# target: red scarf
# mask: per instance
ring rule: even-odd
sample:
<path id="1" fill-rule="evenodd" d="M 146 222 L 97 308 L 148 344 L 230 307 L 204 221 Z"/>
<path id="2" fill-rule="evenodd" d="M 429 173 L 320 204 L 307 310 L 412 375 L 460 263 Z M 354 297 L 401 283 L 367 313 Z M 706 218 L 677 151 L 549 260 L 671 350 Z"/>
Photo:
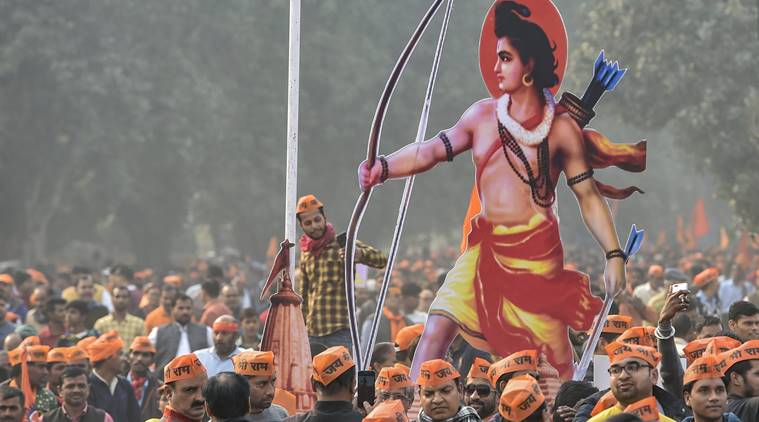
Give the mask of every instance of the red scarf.
<path id="1" fill-rule="evenodd" d="M 391 341 L 394 341 L 397 335 L 400 330 L 406 327 L 405 321 L 403 315 L 399 314 L 394 316 L 391 311 L 387 307 L 383 307 L 383 312 L 384 316 L 388 319 L 390 323 L 391 333 Z"/>
<path id="2" fill-rule="evenodd" d="M 133 371 L 131 374 L 131 382 L 134 392 L 136 398 L 138 402 L 142 400 L 143 390 L 147 377 L 141 377 L 137 376 Z"/>
<path id="3" fill-rule="evenodd" d="M 171 406 L 167 405 L 164 411 L 162 420 L 165 422 L 200 422 L 200 420 L 194 420 L 182 414 L 171 408 Z"/>
<path id="4" fill-rule="evenodd" d="M 335 240 L 335 231 L 331 223 L 327 223 L 326 230 L 320 239 L 314 239 L 305 234 L 302 235 L 300 239 L 300 248 L 302 252 L 308 252 L 317 258 L 318 258 L 325 247 Z"/>

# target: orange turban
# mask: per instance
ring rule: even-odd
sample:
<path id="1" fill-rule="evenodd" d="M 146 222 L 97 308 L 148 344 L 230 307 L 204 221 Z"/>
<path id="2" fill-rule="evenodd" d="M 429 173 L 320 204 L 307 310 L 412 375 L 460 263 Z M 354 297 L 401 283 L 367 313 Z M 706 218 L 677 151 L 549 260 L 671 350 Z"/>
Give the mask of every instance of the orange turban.
<path id="1" fill-rule="evenodd" d="M 310 194 L 299 198 L 296 208 L 296 215 L 303 213 L 311 212 L 319 209 L 323 207 L 323 205 L 314 195 Z"/>
<path id="2" fill-rule="evenodd" d="M 623 315 L 609 315 L 606 321 L 602 330 L 602 333 L 618 334 L 622 334 L 631 327 L 632 323 L 632 317 Z"/>
<path id="3" fill-rule="evenodd" d="M 68 347 L 65 364 L 70 365 L 80 361 L 89 359 L 87 352 L 82 348 L 78 346 Z"/>
<path id="4" fill-rule="evenodd" d="M 424 324 L 417 324 L 405 327 L 399 330 L 395 338 L 395 344 L 397 352 L 408 350 L 411 346 L 413 342 L 420 338 L 424 330 Z"/>
<path id="5" fill-rule="evenodd" d="M 109 332 L 102 335 L 86 347 L 90 359 L 93 363 L 101 361 L 109 358 L 116 354 L 119 350 L 123 349 L 124 344 L 123 341 L 115 330 Z"/>
<path id="6" fill-rule="evenodd" d="M 500 415 L 506 420 L 512 422 L 521 422 L 538 410 L 545 401 L 545 398 L 540 389 L 538 382 L 531 375 L 522 375 L 509 380 L 500 398 L 498 410 Z"/>
<path id="7" fill-rule="evenodd" d="M 650 277 L 654 277 L 661 276 L 664 274 L 664 270 L 662 266 L 660 265 L 651 265 L 648 270 L 648 274 Z"/>
<path id="8" fill-rule="evenodd" d="M 15 283 L 13 278 L 11 275 L 3 273 L 4 274 L 0 274 L 0 282 L 5 284 L 14 285 Z"/>
<path id="9" fill-rule="evenodd" d="M 730 350 L 740 347 L 742 343 L 738 340 L 725 336 L 719 336 L 717 337 L 713 337 L 706 347 L 704 354 L 715 355 L 715 356 Z"/>
<path id="10" fill-rule="evenodd" d="M 718 357 L 718 368 L 723 375 L 734 365 L 740 362 L 750 360 L 759 360 L 759 340 L 751 340 L 744 343 L 739 347 L 720 354 Z"/>
<path id="11" fill-rule="evenodd" d="M 537 372 L 537 350 L 532 349 L 516 352 L 497 362 L 492 364 L 489 371 L 489 377 L 492 386 L 497 387 L 498 380 L 504 375 L 522 371 Z"/>
<path id="12" fill-rule="evenodd" d="M 84 350 L 86 350 L 88 346 L 98 339 L 94 336 L 89 336 L 79 340 L 76 344 L 76 346 L 81 348 Z"/>
<path id="13" fill-rule="evenodd" d="M 639 326 L 630 328 L 620 335 L 616 340 L 616 341 L 629 344 L 633 344 L 655 348 L 658 348 L 657 340 L 654 334 L 655 328 L 653 327 L 645 327 Z"/>
<path id="14" fill-rule="evenodd" d="M 274 374 L 275 364 L 273 352 L 269 351 L 264 352 L 258 351 L 245 351 L 233 357 L 232 358 L 234 366 L 234 372 L 241 375 L 248 376 L 273 376 Z"/>
<path id="15" fill-rule="evenodd" d="M 408 420 L 404 406 L 400 400 L 387 400 L 377 405 L 363 420 L 363 422 L 407 422 Z"/>
<path id="16" fill-rule="evenodd" d="M 213 333 L 222 332 L 237 332 L 240 326 L 236 322 L 228 321 L 220 321 L 218 322 L 214 322 L 212 326 Z"/>
<path id="17" fill-rule="evenodd" d="M 639 345 L 622 343 L 614 341 L 605 348 L 610 360 L 610 364 L 614 364 L 622 360 L 630 358 L 636 358 L 645 361 L 653 367 L 657 366 L 661 358 L 661 354 L 653 348 Z"/>
<path id="18" fill-rule="evenodd" d="M 420 370 L 420 374 L 416 381 L 417 385 L 425 387 L 435 387 L 460 377 L 460 375 L 456 369 L 447 361 L 440 359 L 434 359 L 422 363 Z"/>
<path id="19" fill-rule="evenodd" d="M 477 357 L 476 356 L 472 364 L 468 375 L 468 379 L 484 379 L 490 381 L 488 374 L 488 372 L 491 366 L 491 363 L 484 359 Z"/>
<path id="20" fill-rule="evenodd" d="M 683 383 L 688 384 L 699 380 L 715 378 L 719 379 L 723 376 L 717 368 L 718 358 L 712 355 L 707 355 L 695 360 L 685 371 Z"/>
<path id="21" fill-rule="evenodd" d="M 709 268 L 704 270 L 697 275 L 695 277 L 693 281 L 696 286 L 702 287 L 711 282 L 715 281 L 719 276 L 719 271 L 715 268 Z"/>
<path id="22" fill-rule="evenodd" d="M 135 337 L 130 347 L 130 351 L 134 351 L 150 353 L 156 353 L 156 350 L 149 338 L 146 336 L 139 336 Z"/>
<path id="23" fill-rule="evenodd" d="M 56 348 L 50 349 L 47 355 L 47 363 L 66 363 L 66 358 L 68 351 L 68 347 L 58 347 Z"/>
<path id="24" fill-rule="evenodd" d="M 177 356 L 164 368 L 164 383 L 168 383 L 203 376 L 203 377 L 207 376 L 206 369 L 193 353 Z"/>
<path id="25" fill-rule="evenodd" d="M 652 395 L 646 398 L 629 405 L 624 409 L 624 413 L 629 413 L 637 416 L 645 422 L 658 422 L 659 420 L 658 405 L 655 398 Z"/>
<path id="26" fill-rule="evenodd" d="M 29 268 L 25 271 L 35 283 L 44 284 L 46 285 L 49 284 L 47 277 L 41 272 L 33 268 Z"/>
<path id="27" fill-rule="evenodd" d="M 355 365 L 347 348 L 343 346 L 334 346 L 317 355 L 313 359 L 313 373 L 312 378 L 316 381 L 326 386 L 347 371 L 355 366 Z"/>
<path id="28" fill-rule="evenodd" d="M 166 275 L 163 280 L 164 284 L 173 285 L 171 286 L 179 287 L 182 285 L 183 281 L 182 277 L 179 275 Z"/>
<path id="29" fill-rule="evenodd" d="M 378 391 L 392 391 L 415 386 L 407 373 L 402 368 L 396 367 L 384 367 L 380 372 L 375 383 L 375 389 Z"/>

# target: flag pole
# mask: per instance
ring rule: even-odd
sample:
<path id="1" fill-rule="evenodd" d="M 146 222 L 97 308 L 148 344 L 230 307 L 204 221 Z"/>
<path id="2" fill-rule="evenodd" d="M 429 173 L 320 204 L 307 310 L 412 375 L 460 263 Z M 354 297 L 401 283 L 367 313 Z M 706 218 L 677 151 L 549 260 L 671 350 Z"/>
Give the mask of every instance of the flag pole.
<path id="1" fill-rule="evenodd" d="M 297 199 L 297 169 L 298 147 L 298 118 L 299 96 L 299 58 L 300 36 L 300 20 L 301 0 L 290 0 L 289 29 L 288 82 L 287 123 L 287 144 L 286 177 L 285 220 L 285 238 L 292 242 L 296 242 L 296 220 L 295 211 Z M 289 274 L 295 275 L 295 259 L 290 259 Z"/>

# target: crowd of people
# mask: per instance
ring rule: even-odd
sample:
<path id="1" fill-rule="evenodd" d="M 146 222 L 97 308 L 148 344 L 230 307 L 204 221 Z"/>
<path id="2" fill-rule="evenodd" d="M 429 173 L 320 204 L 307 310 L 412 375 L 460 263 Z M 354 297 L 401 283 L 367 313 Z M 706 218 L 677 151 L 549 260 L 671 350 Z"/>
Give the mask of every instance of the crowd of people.
<path id="1" fill-rule="evenodd" d="M 0 276 L 0 338 L 4 346 L 0 358 L 0 420 L 141 422 L 153 419 L 184 422 L 205 420 L 290 421 L 526 421 L 585 422 L 653 420 L 751 422 L 759 420 L 759 317 L 757 280 L 759 261 L 751 245 L 733 250 L 722 248 L 687 249 L 662 242 L 650 243 L 628 264 L 626 284 L 615 300 L 595 351 L 594 365 L 603 365 L 604 376 L 591 368 L 582 381 L 562 379 L 541 350 L 523 350 L 506 357 L 487 354 L 457 337 L 445 358 L 422 362 L 420 375 L 414 380 L 409 372 L 431 303 L 457 253 L 455 249 L 412 248 L 394 266 L 369 363 L 376 377 L 374 396 L 357 403 L 358 370 L 352 357 L 343 275 L 344 245 L 329 222 L 323 205 L 314 196 L 298 216 L 303 233 L 295 279 L 313 359 L 311 381 L 316 401 L 313 409 L 298 409 L 293 394 L 279 387 L 275 354 L 260 350 L 268 302 L 258 300 L 265 266 L 234 257 L 195 261 L 190 268 L 159 274 L 148 268 L 138 272 L 125 265 L 111 265 L 103 272 L 80 267 L 6 269 Z M 356 293 L 362 350 L 366 350 L 387 258 L 380 249 L 358 242 L 356 261 L 368 266 Z M 593 291 L 602 296 L 603 259 L 588 249 L 567 247 L 565 265 L 589 274 Z M 578 358 L 588 339 L 588 333 L 569 331 Z"/>

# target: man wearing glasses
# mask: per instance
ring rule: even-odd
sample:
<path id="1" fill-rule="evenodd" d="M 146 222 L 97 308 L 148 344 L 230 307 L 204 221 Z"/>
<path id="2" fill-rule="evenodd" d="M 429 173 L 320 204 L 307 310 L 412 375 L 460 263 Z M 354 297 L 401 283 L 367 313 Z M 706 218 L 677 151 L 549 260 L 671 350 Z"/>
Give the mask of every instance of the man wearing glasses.
<path id="1" fill-rule="evenodd" d="M 487 421 L 496 412 L 496 391 L 491 386 L 488 375 L 491 363 L 481 358 L 476 357 L 472 364 L 470 371 L 467 377 L 467 382 L 464 393 L 464 401 L 466 405 L 474 408 L 483 421 Z"/>
<path id="2" fill-rule="evenodd" d="M 606 350 L 610 360 L 609 374 L 611 391 L 617 404 L 597 414 L 588 420 L 588 422 L 604 422 L 612 416 L 622 413 L 627 406 L 654 395 L 654 388 L 659 376 L 657 366 L 661 358 L 661 354 L 651 347 L 615 342 L 607 345 Z M 667 407 L 670 403 L 664 402 L 657 397 L 657 402 L 659 409 L 659 422 L 675 422 L 665 414 L 669 413 Z"/>

